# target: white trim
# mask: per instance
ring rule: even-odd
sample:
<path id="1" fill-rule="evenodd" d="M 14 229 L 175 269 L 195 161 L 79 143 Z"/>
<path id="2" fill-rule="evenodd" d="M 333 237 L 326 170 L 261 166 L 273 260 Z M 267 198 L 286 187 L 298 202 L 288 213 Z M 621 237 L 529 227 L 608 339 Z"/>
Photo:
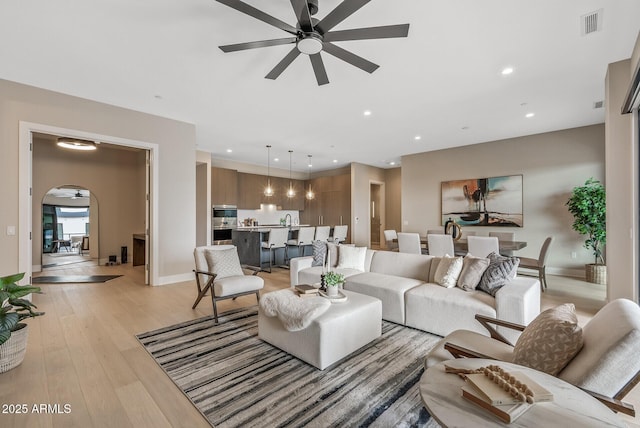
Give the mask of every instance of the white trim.
<path id="1" fill-rule="evenodd" d="M 29 237 L 32 230 L 32 198 L 30 194 L 30 189 L 32 185 L 32 153 L 30 149 L 33 132 L 45 133 L 65 137 L 72 137 L 103 142 L 115 145 L 144 149 L 150 151 L 151 185 L 151 212 L 149 217 L 151 233 L 147 244 L 150 240 L 149 254 L 150 272 L 150 285 L 159 285 L 159 267 L 158 222 L 159 168 L 159 148 L 158 144 L 82 131 L 23 121 L 19 121 L 19 264 L 19 272 L 26 272 L 25 278 L 30 278 L 32 273 L 32 243 Z"/>
<path id="2" fill-rule="evenodd" d="M 182 282 L 192 282 L 195 280 L 194 273 L 190 272 L 191 273 L 186 273 L 167 276 L 159 277 L 159 282 L 155 285 L 167 285 Z"/>

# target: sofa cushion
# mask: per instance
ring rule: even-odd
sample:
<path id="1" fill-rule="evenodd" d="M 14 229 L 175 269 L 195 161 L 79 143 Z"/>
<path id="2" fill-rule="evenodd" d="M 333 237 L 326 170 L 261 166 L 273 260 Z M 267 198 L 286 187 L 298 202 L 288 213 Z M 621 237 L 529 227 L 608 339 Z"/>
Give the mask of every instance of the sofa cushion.
<path id="1" fill-rule="evenodd" d="M 246 292 L 255 291 L 262 289 L 264 285 L 264 281 L 262 277 L 251 275 L 245 275 L 241 276 L 233 276 L 220 279 L 215 281 L 213 285 L 215 294 L 220 297 Z"/>
<path id="2" fill-rule="evenodd" d="M 205 250 L 205 256 L 209 268 L 209 272 L 216 274 L 215 282 L 225 278 L 235 276 L 244 276 L 244 273 L 241 267 L 236 247 L 223 250 Z"/>
<path id="3" fill-rule="evenodd" d="M 380 299 L 382 302 L 382 318 L 389 321 L 404 324 L 405 322 L 405 301 L 404 296 L 406 291 L 423 283 L 423 281 L 415 279 L 383 274 L 374 272 L 365 272 L 346 278 L 344 288 L 348 290 L 353 291 Z"/>
<path id="4" fill-rule="evenodd" d="M 514 348 L 513 362 L 522 365 L 547 373 L 554 376 L 579 352 L 583 345 L 582 330 L 578 324 L 574 305 L 568 303 L 544 311 L 527 326 L 519 338 Z"/>
<path id="5" fill-rule="evenodd" d="M 314 240 L 312 244 L 313 253 L 313 257 L 312 266 L 322 266 L 325 264 L 327 253 L 327 241 Z"/>
<path id="6" fill-rule="evenodd" d="M 496 317 L 495 299 L 488 294 L 478 291 L 471 291 L 467 292 L 457 287 L 445 288 L 435 284 L 424 284 L 409 290 L 405 293 L 406 325 L 443 336 L 459 329 L 466 329 L 485 335 L 489 334 L 475 319 L 475 314 L 480 314 L 492 317 Z"/>
<path id="7" fill-rule="evenodd" d="M 372 258 L 369 271 L 373 272 L 391 275 L 399 277 L 412 278 L 424 282 L 428 281 L 432 256 L 415 254 L 411 254 L 387 251 L 376 251 Z"/>
<path id="8" fill-rule="evenodd" d="M 483 274 L 491 262 L 488 258 L 478 258 L 468 254 L 463 258 L 463 267 L 456 285 L 466 291 L 475 290 L 481 279 Z"/>
<path id="9" fill-rule="evenodd" d="M 443 256 L 436 271 L 434 280 L 437 284 L 448 288 L 455 287 L 463 267 L 463 261 L 462 257 L 455 257 Z"/>
<path id="10" fill-rule="evenodd" d="M 365 270 L 366 247 L 362 247 L 340 246 L 338 254 L 338 264 L 337 268 L 342 269 L 355 269 L 364 272 Z"/>
<path id="11" fill-rule="evenodd" d="M 517 268 L 519 263 L 519 259 L 515 257 L 505 257 L 495 253 L 491 253 L 488 257 L 490 262 L 489 265 L 483 274 L 477 288 L 493 296 L 495 296 L 498 290 L 506 284 L 509 280 L 514 279 L 517 272 Z"/>

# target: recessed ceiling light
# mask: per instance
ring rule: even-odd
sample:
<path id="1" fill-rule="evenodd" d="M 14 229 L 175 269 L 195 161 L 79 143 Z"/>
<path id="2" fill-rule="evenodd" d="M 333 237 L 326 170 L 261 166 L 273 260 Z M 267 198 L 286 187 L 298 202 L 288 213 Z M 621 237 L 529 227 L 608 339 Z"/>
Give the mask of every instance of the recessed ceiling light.
<path id="1" fill-rule="evenodd" d="M 421 136 L 420 135 L 416 135 L 414 138 L 414 140 L 421 140 Z"/>
<path id="2" fill-rule="evenodd" d="M 511 67 L 505 67 L 501 72 L 502 75 L 509 75 L 513 73 L 514 71 L 515 70 Z"/>
<path id="3" fill-rule="evenodd" d="M 363 113 L 364 116 L 369 116 L 373 113 L 369 110 L 365 110 Z"/>
<path id="4" fill-rule="evenodd" d="M 228 153 L 232 153 L 232 149 L 227 149 L 226 152 Z"/>
<path id="5" fill-rule="evenodd" d="M 279 158 L 274 158 L 274 161 L 277 162 L 279 161 Z"/>
<path id="6" fill-rule="evenodd" d="M 392 165 L 392 166 L 396 164 L 394 161 L 392 161 L 388 163 L 390 164 L 388 165 Z"/>
<path id="7" fill-rule="evenodd" d="M 57 146 L 65 148 L 75 150 L 85 151 L 89 151 L 96 150 L 96 146 L 95 142 L 86 140 L 77 139 L 71 138 L 61 137 L 57 139 Z"/>
<path id="8" fill-rule="evenodd" d="M 527 118 L 531 118 L 535 116 L 535 113 L 529 112 L 531 113 L 528 113 L 524 116 Z"/>
<path id="9" fill-rule="evenodd" d="M 308 164 L 308 166 L 310 169 L 313 165 L 312 164 Z"/>
<path id="10" fill-rule="evenodd" d="M 336 163 L 339 161 L 336 159 L 335 159 L 331 162 Z"/>

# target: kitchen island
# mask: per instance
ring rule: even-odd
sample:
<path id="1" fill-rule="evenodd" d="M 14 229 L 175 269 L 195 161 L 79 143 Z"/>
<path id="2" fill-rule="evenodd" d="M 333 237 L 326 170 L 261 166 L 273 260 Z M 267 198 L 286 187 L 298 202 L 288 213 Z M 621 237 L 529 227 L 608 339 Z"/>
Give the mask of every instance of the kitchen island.
<path id="1" fill-rule="evenodd" d="M 285 228 L 289 229 L 289 234 L 288 239 L 296 239 L 299 227 L 306 227 L 307 225 L 288 226 L 274 225 L 257 226 L 239 227 L 232 231 L 232 238 L 233 244 L 237 247 L 239 258 L 241 263 L 254 267 L 260 268 L 264 265 L 268 265 L 270 256 L 268 251 L 261 252 L 262 242 L 268 242 L 269 233 L 270 229 L 277 228 Z M 274 266 L 285 264 L 285 249 L 274 251 Z M 299 255 L 293 249 L 294 253 L 290 253 L 290 257 L 296 257 Z"/>

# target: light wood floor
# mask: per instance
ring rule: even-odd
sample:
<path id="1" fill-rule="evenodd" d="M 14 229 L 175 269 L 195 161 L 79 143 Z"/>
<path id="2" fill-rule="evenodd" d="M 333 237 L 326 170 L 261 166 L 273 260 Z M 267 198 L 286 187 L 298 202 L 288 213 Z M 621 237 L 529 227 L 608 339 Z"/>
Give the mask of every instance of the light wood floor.
<path id="1" fill-rule="evenodd" d="M 42 285 L 45 294 L 35 296 L 34 301 L 47 315 L 29 321 L 29 341 L 27 355 L 22 365 L 0 376 L 0 405 L 26 404 L 29 410 L 27 414 L 0 413 L 0 427 L 208 427 L 208 423 L 163 372 L 137 341 L 133 335 L 180 322 L 212 314 L 211 302 L 206 296 L 195 310 L 190 309 L 196 294 L 194 281 L 159 287 L 143 286 L 143 273 L 140 267 L 133 268 L 129 265 L 106 267 L 63 267 L 56 270 L 56 275 L 105 274 L 124 274 L 123 277 L 100 284 L 70 284 Z M 543 308 L 567 301 L 576 303 L 582 320 L 587 320 L 603 303 L 605 288 L 566 278 L 550 277 L 550 289 L 543 295 Z M 272 274 L 262 273 L 267 291 L 287 287 L 289 283 L 289 271 L 275 268 Z M 71 413 L 33 413 L 33 406 L 41 404 L 58 405 L 64 412 L 64 404 L 69 404 Z M 234 301 L 225 301 L 220 305 L 225 309 L 255 304 L 255 297 L 246 296 Z M 640 395 L 636 389 L 627 398 L 640 409 Z M 634 425 L 635 419 L 627 418 Z"/>

